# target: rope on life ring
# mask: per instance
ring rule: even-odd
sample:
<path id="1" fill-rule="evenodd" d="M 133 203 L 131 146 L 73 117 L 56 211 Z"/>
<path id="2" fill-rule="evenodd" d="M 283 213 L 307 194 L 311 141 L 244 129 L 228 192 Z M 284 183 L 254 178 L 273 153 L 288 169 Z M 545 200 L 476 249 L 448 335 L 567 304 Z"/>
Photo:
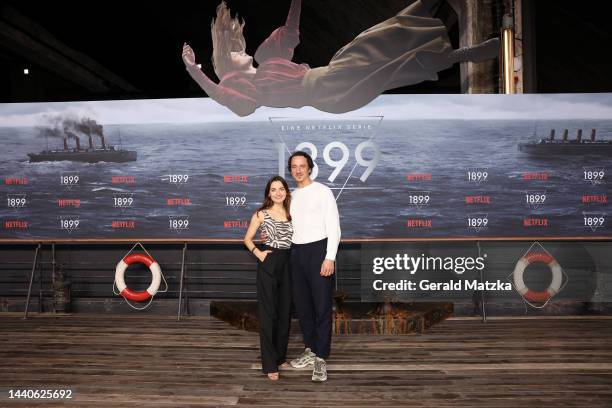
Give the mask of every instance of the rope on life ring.
<path id="1" fill-rule="evenodd" d="M 532 302 L 546 302 L 560 291 L 563 279 L 563 275 L 561 267 L 557 261 L 553 257 L 546 253 L 542 252 L 533 252 L 520 258 L 515 267 L 513 274 L 514 285 L 516 289 L 525 300 Z M 545 263 L 549 268 L 552 274 L 552 279 L 548 289 L 541 291 L 535 291 L 528 288 L 525 284 L 523 276 L 526 268 L 533 263 Z"/>
<path id="2" fill-rule="evenodd" d="M 119 294 L 127 300 L 138 301 L 140 302 L 145 301 L 154 296 L 157 292 L 159 288 L 162 276 L 160 266 L 153 258 L 146 254 L 138 253 L 133 253 L 124 257 L 116 266 L 115 281 Z M 134 291 L 128 288 L 125 283 L 124 276 L 128 266 L 134 263 L 141 263 L 146 265 L 150 270 L 152 274 L 152 281 L 149 287 L 144 291 Z"/>

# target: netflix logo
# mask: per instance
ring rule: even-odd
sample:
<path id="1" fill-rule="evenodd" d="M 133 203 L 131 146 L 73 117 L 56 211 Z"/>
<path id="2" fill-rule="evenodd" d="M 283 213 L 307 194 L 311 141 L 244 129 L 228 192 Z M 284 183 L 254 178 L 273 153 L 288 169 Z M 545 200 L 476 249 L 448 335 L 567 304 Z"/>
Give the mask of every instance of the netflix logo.
<path id="1" fill-rule="evenodd" d="M 135 229 L 135 221 L 133 220 L 115 220 L 113 221 L 112 222 L 112 228 L 115 229 Z"/>
<path id="2" fill-rule="evenodd" d="M 476 195 L 474 196 L 466 196 L 465 199 L 466 204 L 472 205 L 483 204 L 483 205 L 487 205 L 491 204 L 491 197 L 489 196 Z"/>
<path id="3" fill-rule="evenodd" d="M 228 229 L 229 228 L 238 228 L 243 229 L 248 227 L 248 221 L 244 220 L 226 220 L 228 221 L 224 221 L 224 228 Z"/>
<path id="4" fill-rule="evenodd" d="M 168 206 L 188 206 L 192 205 L 191 200 L 188 198 L 168 198 L 166 201 Z"/>
<path id="5" fill-rule="evenodd" d="M 4 228 L 7 229 L 28 229 L 29 227 L 28 221 L 22 220 L 5 220 L 4 223 Z"/>
<path id="6" fill-rule="evenodd" d="M 6 177 L 4 181 L 6 186 L 7 185 L 25 185 L 29 184 L 29 180 L 28 177 Z"/>
<path id="7" fill-rule="evenodd" d="M 112 184 L 135 184 L 135 176 L 112 176 Z"/>
<path id="8" fill-rule="evenodd" d="M 430 173 L 411 173 L 406 175 L 406 178 L 408 182 L 432 181 L 432 174 Z"/>
<path id="9" fill-rule="evenodd" d="M 81 200 L 79 199 L 58 199 L 58 207 L 62 208 L 69 207 L 79 208 L 81 204 Z"/>
<path id="10" fill-rule="evenodd" d="M 248 176 L 240 175 L 226 175 L 223 177 L 224 183 L 241 183 L 245 184 L 248 183 Z"/>
<path id="11" fill-rule="evenodd" d="M 549 175 L 548 172 L 526 172 L 522 173 L 522 179 L 525 181 L 545 181 L 549 179 Z"/>
<path id="12" fill-rule="evenodd" d="M 408 228 L 431 228 L 432 226 L 432 220 L 430 219 L 408 219 L 406 224 Z"/>
<path id="13" fill-rule="evenodd" d="M 545 227 L 545 228 L 549 227 L 549 223 L 547 218 L 526 218 L 524 219 L 523 220 L 523 226 L 526 227 Z"/>
<path id="14" fill-rule="evenodd" d="M 599 203 L 608 203 L 608 199 L 607 195 L 603 194 L 604 195 L 583 195 L 582 198 L 582 203 L 584 204 Z"/>

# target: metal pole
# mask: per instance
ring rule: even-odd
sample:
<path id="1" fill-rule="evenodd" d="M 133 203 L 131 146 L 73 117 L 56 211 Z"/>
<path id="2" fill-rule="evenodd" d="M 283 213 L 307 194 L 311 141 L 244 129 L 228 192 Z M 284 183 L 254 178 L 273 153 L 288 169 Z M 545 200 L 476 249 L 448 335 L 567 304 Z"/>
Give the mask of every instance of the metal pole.
<path id="1" fill-rule="evenodd" d="M 190 310 L 189 293 L 187 276 L 184 280 L 184 296 L 185 314 L 187 315 L 191 315 Z M 185 261 L 184 261 L 186 257 L 186 249 L 188 248 L 185 248 L 185 253 L 183 257 L 184 273 L 185 277 L 187 275 L 187 266 Z"/>
<path id="2" fill-rule="evenodd" d="M 482 291 L 481 292 L 481 296 L 482 322 L 485 323 L 486 323 L 487 320 L 486 315 L 486 310 L 484 290 Z M 481 269 L 480 273 L 481 275 L 481 282 L 484 282 L 484 273 Z"/>
<path id="3" fill-rule="evenodd" d="M 183 285 L 184 281 L 185 263 L 185 259 L 187 247 L 187 243 L 185 241 L 182 253 L 182 258 L 181 269 L 180 282 L 179 295 L 178 306 L 177 321 L 180 321 L 182 309 L 182 301 Z"/>
<path id="4" fill-rule="evenodd" d="M 51 254 L 52 258 L 51 262 L 52 266 L 51 280 L 52 294 L 52 305 L 53 313 L 55 313 L 57 308 L 56 301 L 57 297 L 56 290 L 55 278 L 56 270 L 55 247 L 55 243 L 52 243 L 52 252 Z"/>
<path id="5" fill-rule="evenodd" d="M 481 308 L 482 322 L 486 324 L 486 313 L 485 296 L 485 292 L 483 289 L 481 292 Z M 484 282 L 484 267 L 480 272 L 480 276 L 481 282 Z M 478 251 L 478 257 L 482 256 L 481 255 L 480 243 L 481 242 L 477 241 Z"/>
<path id="6" fill-rule="evenodd" d="M 31 273 L 28 290 L 25 308 L 24 315 L 23 319 L 27 319 L 31 293 L 34 278 L 34 274 L 35 272 L 38 259 L 39 250 L 41 249 L 41 244 L 39 243 L 36 249 L 33 263 Z"/>
<path id="7" fill-rule="evenodd" d="M 514 48 L 515 35 L 514 24 L 514 14 L 506 13 L 503 18 L 502 45 L 502 61 L 503 87 L 503 94 L 512 94 L 516 93 L 514 66 L 515 49 Z"/>
<path id="8" fill-rule="evenodd" d="M 55 289 L 54 283 L 55 284 L 56 265 L 55 252 L 55 243 L 52 243 L 52 280 L 52 284 Z"/>
<path id="9" fill-rule="evenodd" d="M 39 291 L 39 313 L 43 313 L 43 273 L 42 266 L 40 262 L 38 262 L 37 267 L 38 271 Z M 40 251 L 42 255 L 42 248 Z"/>

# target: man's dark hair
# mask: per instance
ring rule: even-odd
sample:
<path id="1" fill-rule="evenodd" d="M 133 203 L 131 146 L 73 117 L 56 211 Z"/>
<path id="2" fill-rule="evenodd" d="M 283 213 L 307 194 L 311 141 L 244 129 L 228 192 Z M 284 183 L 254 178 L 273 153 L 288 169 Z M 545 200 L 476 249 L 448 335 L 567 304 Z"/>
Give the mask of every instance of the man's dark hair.
<path id="1" fill-rule="evenodd" d="M 291 172 L 291 162 L 293 158 L 297 156 L 301 156 L 305 158 L 307 162 L 309 169 L 309 174 L 311 174 L 312 170 L 314 167 L 314 163 L 310 155 L 307 153 L 303 151 L 296 151 L 289 157 L 288 162 L 288 171 Z"/>

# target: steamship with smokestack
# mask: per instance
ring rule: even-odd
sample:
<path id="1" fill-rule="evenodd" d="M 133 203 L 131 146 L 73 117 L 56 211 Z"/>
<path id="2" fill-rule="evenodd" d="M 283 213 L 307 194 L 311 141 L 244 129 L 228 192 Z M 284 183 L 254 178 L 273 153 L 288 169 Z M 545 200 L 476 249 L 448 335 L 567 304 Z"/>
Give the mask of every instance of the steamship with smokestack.
<path id="1" fill-rule="evenodd" d="M 102 162 L 128 162 L 137 160 L 137 152 L 118 148 L 116 146 L 108 145 L 103 131 L 103 127 L 94 120 L 88 118 L 84 118 L 79 121 L 68 119 L 57 120 L 58 124 L 53 127 L 45 127 L 39 129 L 41 136 L 62 139 L 63 145 L 63 149 L 52 150 L 48 149 L 38 153 L 27 153 L 30 162 L 59 161 L 74 161 L 91 163 Z M 84 147 L 81 144 L 80 134 L 87 136 L 88 140 L 88 146 Z M 100 145 L 96 146 L 94 140 L 94 136 L 100 139 Z M 74 140 L 75 145 L 72 147 L 69 146 L 69 140 Z"/>
<path id="2" fill-rule="evenodd" d="M 582 134 L 582 129 L 578 129 L 576 138 L 570 140 L 568 136 L 568 129 L 564 129 L 562 139 L 555 139 L 555 129 L 551 129 L 550 133 L 548 138 L 541 138 L 540 140 L 526 143 L 519 143 L 518 147 L 519 151 L 529 154 L 542 156 L 553 155 L 578 154 L 612 155 L 612 140 L 596 140 L 596 129 L 591 129 L 591 134 L 589 139 L 583 139 Z"/>

